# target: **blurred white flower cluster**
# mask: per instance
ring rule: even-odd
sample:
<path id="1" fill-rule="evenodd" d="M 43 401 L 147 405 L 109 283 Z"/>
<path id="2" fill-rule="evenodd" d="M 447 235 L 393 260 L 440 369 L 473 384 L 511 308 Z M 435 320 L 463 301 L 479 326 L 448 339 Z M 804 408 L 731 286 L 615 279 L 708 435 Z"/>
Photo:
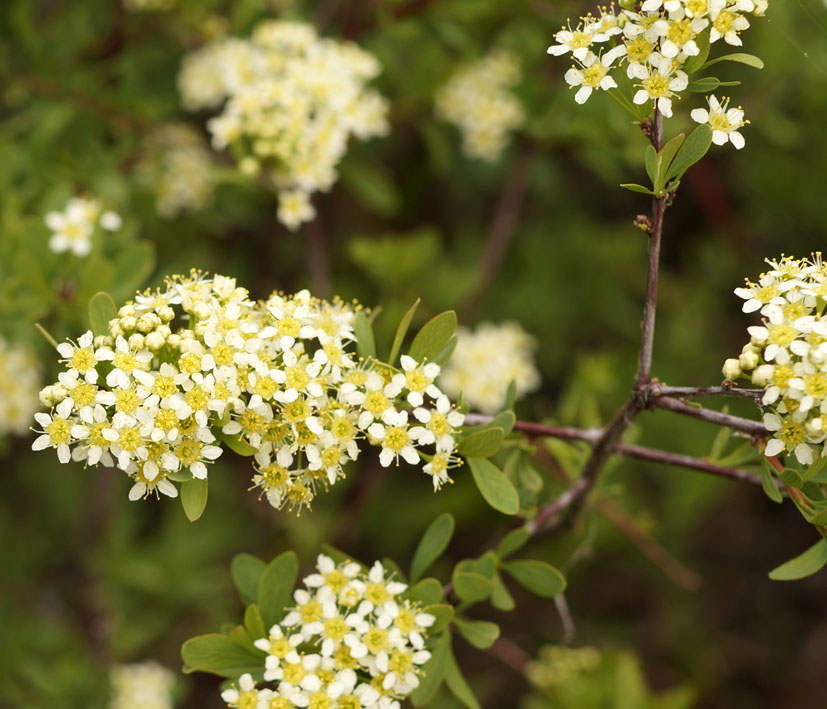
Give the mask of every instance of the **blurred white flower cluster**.
<path id="1" fill-rule="evenodd" d="M 513 93 L 513 88 L 520 80 L 520 69 L 516 58 L 506 51 L 496 51 L 458 71 L 435 96 L 435 107 L 437 116 L 456 125 L 462 133 L 464 153 L 469 157 L 494 162 L 508 145 L 511 133 L 523 123 L 524 115 L 522 105 Z"/>
<path id="2" fill-rule="evenodd" d="M 71 198 L 62 212 L 52 211 L 47 213 L 44 220 L 47 227 L 53 232 L 49 240 L 49 248 L 56 253 L 71 251 L 76 257 L 85 257 L 90 253 L 92 246 L 92 239 L 98 227 L 107 231 L 118 231 L 122 226 L 122 218 L 114 211 L 103 211 L 100 201 L 96 199 L 78 198 Z"/>
<path id="3" fill-rule="evenodd" d="M 162 11 L 171 9 L 176 5 L 176 0 L 124 0 L 124 7 L 130 11 Z"/>
<path id="4" fill-rule="evenodd" d="M 172 692 L 176 678 L 170 670 L 152 661 L 142 663 L 121 665 L 113 667 L 110 673 L 111 693 L 109 709 L 173 709 Z"/>
<path id="5" fill-rule="evenodd" d="M 449 396 L 455 399 L 461 393 L 471 408 L 487 414 L 494 414 L 501 410 L 505 402 L 508 386 L 513 379 L 516 384 L 516 396 L 520 397 L 538 388 L 540 384 L 540 376 L 534 364 L 535 338 L 525 332 L 517 322 L 508 321 L 498 324 L 483 322 L 473 332 L 465 328 L 459 328 L 457 332 L 458 340 L 457 346 L 439 381 L 440 385 Z"/>
<path id="6" fill-rule="evenodd" d="M 379 93 L 366 87 L 368 82 L 380 73 L 380 65 L 373 56 L 352 43 L 319 37 L 311 25 L 284 21 L 264 21 L 255 28 L 250 39 L 226 38 L 208 45 L 186 57 L 178 79 L 183 105 L 189 110 L 214 109 L 224 104 L 221 114 L 207 122 L 215 149 L 231 148 L 242 170 L 250 175 L 269 174 L 280 197 L 279 219 L 291 230 L 316 216 L 309 198 L 314 191 L 328 191 L 337 179 L 336 167 L 344 155 L 351 135 L 362 140 L 388 132 L 387 102 Z"/>
<path id="7" fill-rule="evenodd" d="M 41 391 L 41 400 L 53 410 L 34 415 L 42 430 L 33 449 L 55 448 L 61 463 L 73 459 L 118 466 L 134 479 L 130 500 L 161 493 L 175 498 L 178 490 L 173 483 L 207 478 L 207 466 L 222 454 L 221 442 L 254 456 L 254 484 L 275 508 L 309 506 L 319 487 L 331 485 L 344 475 L 344 465 L 357 457 L 359 438 L 381 448 L 380 464 L 420 463 L 420 447 L 434 446 L 424 467 L 437 488 L 449 479 L 447 470 L 458 462 L 454 454 L 456 430 L 464 420 L 434 384 L 441 368 L 433 363 L 421 365 L 403 356 L 401 371 L 376 362 L 359 364 L 354 355 L 354 323 L 359 305 L 318 300 L 305 291 L 287 297 L 274 292 L 266 301 L 254 303 L 234 279 L 217 275 L 211 279 L 196 271 L 189 275 L 169 278 L 163 288 L 139 294 L 108 323 L 108 336 L 93 337 L 92 331 L 57 347 L 65 367 L 57 382 Z"/>
<path id="8" fill-rule="evenodd" d="M 39 407 L 38 391 L 41 385 L 41 372 L 37 359 L 29 349 L 9 343 L 0 335 L 0 437 L 10 434 L 17 435 L 25 434 L 29 429 L 32 417 Z"/>
<path id="9" fill-rule="evenodd" d="M 148 150 L 148 159 L 142 162 L 141 171 L 146 181 L 154 188 L 157 212 L 161 217 L 172 218 L 182 213 L 199 211 L 210 201 L 213 192 L 212 163 L 208 149 L 200 135 L 190 127 L 183 125 L 169 125 L 150 136 Z"/>
<path id="10" fill-rule="evenodd" d="M 377 561 L 369 571 L 354 562 L 336 563 L 328 557 L 319 555 L 316 572 L 303 580 L 305 588 L 294 591 L 295 605 L 280 622 L 271 628 L 268 637 L 256 641 L 255 646 L 267 653 L 264 681 L 276 683 L 275 689 L 258 688 L 249 674 L 242 675 L 238 686 L 224 691 L 221 696 L 230 707 L 253 709 L 308 707 L 347 709 L 400 709 L 400 702 L 419 685 L 420 668 L 432 655 L 424 648 L 428 630 L 437 619 L 418 604 L 402 598 L 408 586 L 399 582 Z"/>
<path id="11" fill-rule="evenodd" d="M 824 312 L 827 301 L 827 265 L 821 260 L 821 254 L 816 254 L 810 259 L 797 259 L 787 256 L 767 261 L 771 269 L 761 275 L 757 283 L 747 282 L 745 287 L 736 289 L 735 293 L 745 300 L 743 312 L 760 312 L 763 324 L 747 328 L 751 338 L 737 359 L 727 359 L 723 369 L 724 375 L 729 381 L 741 376 L 749 376 L 753 384 L 766 389 L 761 402 L 765 408 L 764 424 L 774 435 L 765 448 L 766 456 L 774 456 L 786 451 L 793 454 L 801 464 L 808 464 L 824 454 L 824 442 L 827 437 L 827 319 Z"/>
<path id="12" fill-rule="evenodd" d="M 646 104 L 651 101 L 664 116 L 671 117 L 673 100 L 688 88 L 689 80 L 684 68 L 687 61 L 701 53 L 699 42 L 715 43 L 722 38 L 728 45 L 741 46 L 740 33 L 751 26 L 747 15 L 763 16 L 767 9 L 769 0 L 643 0 L 635 11 L 614 7 L 602 7 L 598 14 L 584 16 L 576 28 L 564 27 L 555 36 L 556 43 L 547 52 L 558 56 L 571 53 L 576 64 L 564 75 L 568 85 L 578 88 L 574 100 L 583 104 L 595 90 L 614 90 L 618 85 L 611 72 L 625 62 L 627 76 L 634 84 L 636 90 L 633 97 L 634 104 Z M 737 130 L 743 123 L 743 113 L 734 124 L 735 114 L 719 111 L 711 102 L 707 117 L 713 130 L 726 133 Z"/>

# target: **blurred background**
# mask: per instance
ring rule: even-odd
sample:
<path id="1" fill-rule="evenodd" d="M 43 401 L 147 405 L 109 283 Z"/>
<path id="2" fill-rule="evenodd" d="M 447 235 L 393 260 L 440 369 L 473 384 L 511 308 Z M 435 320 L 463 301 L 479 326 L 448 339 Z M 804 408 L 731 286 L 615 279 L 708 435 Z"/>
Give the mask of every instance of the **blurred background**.
<path id="1" fill-rule="evenodd" d="M 294 548 L 308 569 L 324 541 L 366 561 L 390 556 L 406 568 L 421 532 L 439 512 L 452 510 L 459 530 L 440 571 L 447 580 L 451 561 L 474 555 L 509 528 L 510 520 L 487 506 L 461 468 L 453 485 L 437 495 L 414 474 L 380 468 L 369 450 L 339 483 L 300 516 L 274 510 L 250 492 L 250 462 L 228 452 L 210 469 L 211 500 L 202 519 L 191 525 L 175 500 L 128 502 L 129 479 L 118 471 L 59 464 L 52 452 L 32 455 L 25 398 L 57 375 L 55 352 L 32 326 L 37 320 L 59 340 L 86 331 L 88 297 L 107 289 L 119 304 L 136 290 L 193 267 L 234 276 L 258 298 L 302 288 L 382 307 L 375 324 L 380 350 L 387 351 L 399 318 L 421 296 L 416 325 L 443 309 L 455 308 L 463 326 L 513 320 L 533 338 L 541 385 L 518 403 L 518 418 L 585 426 L 601 425 L 626 397 L 635 370 L 646 269 L 646 236 L 631 221 L 649 208 L 646 198 L 617 188 L 620 182 L 643 182 L 644 137 L 629 116 L 601 94 L 579 107 L 562 79 L 570 64 L 545 53 L 561 24 L 594 8 L 575 0 L 386 0 L 375 2 L 260 0 L 4 0 L 0 7 L 0 408 L 0 569 L 0 707 L 106 707 L 110 699 L 110 669 L 151 659 L 174 671 L 176 707 L 221 707 L 216 677 L 179 675 L 181 642 L 236 618 L 241 610 L 228 574 L 230 558 L 243 550 L 267 558 Z M 488 654 L 457 642 L 459 659 L 484 707 L 818 707 L 827 705 L 827 621 L 824 574 L 794 583 L 770 583 L 767 572 L 815 541 L 792 504 L 774 505 L 761 491 L 685 470 L 615 459 L 605 473 L 594 502 L 574 531 L 533 541 L 531 553 L 566 569 L 575 650 L 540 648 L 563 645 L 566 633 L 554 605 L 518 592 L 518 609 L 508 615 L 485 606 L 477 616 L 499 622 L 509 643 Z M 764 71 L 723 63 L 717 76 L 744 82 L 728 91 L 747 114 L 746 149 L 716 148 L 686 176 L 666 217 L 654 374 L 671 385 L 717 385 L 723 360 L 739 353 L 751 321 L 731 291 L 762 271 L 764 257 L 819 251 L 827 228 L 824 194 L 827 153 L 827 10 L 820 0 L 777 0 L 743 37 L 745 49 L 765 59 Z M 390 101 L 389 135 L 350 143 L 332 190 L 314 197 L 317 219 L 294 234 L 278 222 L 275 192 L 238 171 L 228 152 L 211 148 L 206 122 L 216 111 L 183 111 L 176 81 L 183 56 L 223 36 L 245 37 L 267 17 L 311 22 L 321 35 L 353 40 L 378 58 L 382 72 L 371 85 Z M 459 129 L 435 113 L 435 97 L 456 72 L 496 50 L 506 51 L 518 69 L 509 88 L 525 115 L 492 161 L 468 155 Z M 94 195 L 124 218 L 118 233 L 97 237 L 84 258 L 51 250 L 44 215 L 76 195 Z M 640 416 L 629 440 L 701 457 L 712 451 L 717 429 L 658 410 Z M 528 509 L 560 491 L 560 471 L 582 460 L 582 450 L 538 441 Z M 690 93 L 666 131 L 689 128 L 688 110 L 703 99 Z M 720 401 L 742 416 L 758 415 L 747 401 Z M 459 704 L 441 693 L 432 706 L 449 709 Z M 719 438 L 715 455 L 722 458 L 735 444 Z"/>

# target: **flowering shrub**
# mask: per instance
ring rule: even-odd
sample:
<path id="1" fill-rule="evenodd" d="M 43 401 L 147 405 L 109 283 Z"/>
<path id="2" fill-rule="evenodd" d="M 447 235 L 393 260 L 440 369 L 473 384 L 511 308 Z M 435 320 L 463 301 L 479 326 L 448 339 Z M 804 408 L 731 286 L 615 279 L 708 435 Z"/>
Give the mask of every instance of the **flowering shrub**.
<path id="1" fill-rule="evenodd" d="M 222 455 L 221 441 L 254 459 L 253 483 L 274 507 L 302 508 L 310 505 L 319 487 L 331 485 L 344 475 L 344 465 L 358 456 L 360 437 L 381 448 L 380 464 L 419 463 L 423 446 L 435 447 L 424 467 L 437 489 L 449 479 L 447 469 L 455 464 L 456 433 L 464 420 L 434 383 L 441 366 L 402 355 L 400 370 L 374 359 L 360 363 L 353 351 L 359 306 L 338 300 L 327 302 L 312 298 L 306 290 L 289 297 L 274 293 L 264 302 L 254 303 L 233 278 L 196 273 L 169 278 L 163 288 L 142 293 L 115 312 L 110 299 L 102 293 L 96 304 L 103 309 L 94 332 L 57 346 L 66 369 L 56 383 L 45 388 L 40 397 L 53 411 L 35 416 L 42 429 L 32 449 L 55 448 L 62 464 L 71 459 L 117 466 L 135 481 L 128 497 L 133 500 L 159 493 L 176 498 L 175 482 L 188 483 L 187 509 L 192 495 L 202 500 L 193 514 L 199 515 L 206 500 L 207 465 Z"/>

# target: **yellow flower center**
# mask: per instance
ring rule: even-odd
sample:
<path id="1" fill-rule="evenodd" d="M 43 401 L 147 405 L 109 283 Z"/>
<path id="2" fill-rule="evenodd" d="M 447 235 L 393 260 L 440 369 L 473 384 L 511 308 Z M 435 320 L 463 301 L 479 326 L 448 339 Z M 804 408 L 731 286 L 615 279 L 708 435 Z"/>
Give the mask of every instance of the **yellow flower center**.
<path id="1" fill-rule="evenodd" d="M 170 397 L 176 393 L 177 387 L 172 377 L 162 376 L 157 376 L 154 382 L 153 389 L 153 393 L 162 398 Z"/>
<path id="2" fill-rule="evenodd" d="M 71 391 L 72 398 L 78 408 L 89 406 L 94 402 L 97 390 L 95 386 L 86 382 L 81 382 Z"/>
<path id="3" fill-rule="evenodd" d="M 397 453 L 403 449 L 409 442 L 407 431 L 404 427 L 389 427 L 385 429 L 385 434 L 383 442 L 383 446 Z"/>
<path id="4" fill-rule="evenodd" d="M 592 88 L 597 88 L 607 73 L 607 69 L 600 61 L 596 61 L 591 65 L 583 70 L 583 84 Z"/>
<path id="5" fill-rule="evenodd" d="M 325 621 L 324 626 L 324 632 L 325 636 L 334 640 L 339 640 L 343 638 L 347 631 L 347 626 L 341 617 L 334 617 Z"/>
<path id="6" fill-rule="evenodd" d="M 49 436 L 53 443 L 60 444 L 68 443 L 71 438 L 71 424 L 68 420 L 60 418 L 55 418 L 45 427 L 45 431 Z"/>
<path id="7" fill-rule="evenodd" d="M 139 402 L 137 395 L 133 391 L 129 390 L 120 389 L 115 392 L 116 403 L 115 401 L 116 409 L 124 413 L 129 414 L 133 413 L 137 407 Z"/>
<path id="8" fill-rule="evenodd" d="M 201 371 L 201 357 L 192 351 L 181 356 L 178 363 L 180 370 L 189 374 L 194 374 Z"/>
<path id="9" fill-rule="evenodd" d="M 323 611 L 321 603 L 314 600 L 310 600 L 298 609 L 303 622 L 308 623 L 319 621 L 323 616 Z"/>
<path id="10" fill-rule="evenodd" d="M 680 48 L 693 39 L 694 33 L 692 29 L 690 20 L 685 19 L 672 21 L 667 32 L 667 39 L 671 41 Z"/>
<path id="11" fill-rule="evenodd" d="M 770 343 L 782 346 L 788 345 L 796 339 L 797 331 L 790 325 L 786 323 L 779 324 L 770 326 L 768 339 Z"/>
<path id="12" fill-rule="evenodd" d="M 363 640 L 364 644 L 372 654 L 377 654 L 386 648 L 388 639 L 386 631 L 379 628 L 373 627 L 364 635 Z"/>
<path id="13" fill-rule="evenodd" d="M 643 80 L 643 87 L 651 98 L 658 98 L 670 95 L 669 82 L 668 78 L 659 74 L 654 74 Z"/>
<path id="14" fill-rule="evenodd" d="M 181 442 L 176 448 L 176 454 L 183 466 L 187 467 L 197 462 L 201 459 L 201 452 L 202 446 L 201 442 L 192 440 L 191 440 Z"/>
<path id="15" fill-rule="evenodd" d="M 94 355 L 89 349 L 78 349 L 73 354 L 70 360 L 71 368 L 76 370 L 79 372 L 85 372 L 94 367 L 96 363 Z"/>
<path id="16" fill-rule="evenodd" d="M 261 470 L 262 477 L 265 483 L 268 488 L 282 488 L 288 481 L 290 476 L 288 471 L 283 467 L 275 463 L 272 463 Z"/>

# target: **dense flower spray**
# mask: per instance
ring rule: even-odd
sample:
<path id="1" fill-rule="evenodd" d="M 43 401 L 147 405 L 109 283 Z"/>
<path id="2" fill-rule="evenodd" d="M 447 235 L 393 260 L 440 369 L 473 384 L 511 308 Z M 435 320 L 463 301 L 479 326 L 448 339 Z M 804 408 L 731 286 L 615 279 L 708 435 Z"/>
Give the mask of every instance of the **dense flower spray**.
<path id="1" fill-rule="evenodd" d="M 594 91 L 611 91 L 619 88 L 614 73 L 625 64 L 625 73 L 634 86 L 632 101 L 637 105 L 653 104 L 664 117 L 672 117 L 674 101 L 690 88 L 688 67 L 693 58 L 699 57 L 703 60 L 702 48 L 721 40 L 728 45 L 742 46 L 741 32 L 750 27 L 748 15 L 761 16 L 767 11 L 768 0 L 645 0 L 634 8 L 601 7 L 596 15 L 589 14 L 575 27 L 565 27 L 555 34 L 556 43 L 547 50 L 556 57 L 571 53 L 574 64 L 565 76 L 566 82 L 576 90 L 575 101 L 585 103 Z M 692 112 L 693 119 L 701 123 L 708 123 L 713 130 L 716 144 L 723 144 L 727 137 L 737 149 L 743 146 L 743 140 L 736 130 L 745 124 L 741 109 L 728 109 L 713 96 L 709 96 L 709 109 L 697 109 Z"/>
<path id="2" fill-rule="evenodd" d="M 463 136 L 462 151 L 469 157 L 493 162 L 498 159 L 508 144 L 511 132 L 520 126 L 524 119 L 523 108 L 511 89 L 520 81 L 520 69 L 515 57 L 504 51 L 495 51 L 459 71 L 440 89 L 435 98 L 436 113 L 442 119 L 457 125 Z"/>
<path id="3" fill-rule="evenodd" d="M 91 252 L 93 235 L 101 229 L 105 231 L 118 231 L 122 226 L 122 218 L 114 211 L 104 211 L 99 199 L 75 197 L 69 200 L 63 211 L 52 211 L 47 213 L 44 220 L 46 225 L 52 232 L 49 242 L 49 248 L 56 253 L 71 251 L 75 256 L 83 258 Z"/>
<path id="4" fill-rule="evenodd" d="M 394 580 L 393 575 L 378 561 L 368 570 L 353 562 L 335 563 L 330 557 L 319 555 L 316 572 L 303 580 L 305 588 L 294 591 L 295 605 L 280 622 L 270 629 L 268 637 L 256 641 L 255 646 L 267 653 L 263 677 L 273 688 L 258 686 L 249 674 L 242 675 L 237 686 L 223 692 L 222 697 L 230 707 L 275 707 L 286 709 L 293 707 L 319 707 L 349 709 L 398 709 L 400 700 L 409 695 L 419 684 L 420 667 L 432 656 L 425 648 L 429 627 L 436 621 L 434 616 L 424 612 L 421 606 L 402 597 L 407 585 Z"/>
<path id="5" fill-rule="evenodd" d="M 19 435 L 27 431 L 33 415 L 39 407 L 38 394 L 41 384 L 42 373 L 37 360 L 31 350 L 9 343 L 0 335 L 0 437 L 8 434 Z"/>
<path id="6" fill-rule="evenodd" d="M 462 394 L 471 408 L 487 414 L 494 414 L 503 407 L 510 382 L 514 379 L 516 386 L 516 395 L 520 397 L 538 388 L 540 384 L 540 376 L 534 364 L 533 357 L 537 344 L 535 338 L 525 332 L 517 322 L 509 321 L 498 324 L 483 322 L 473 331 L 466 328 L 457 329 L 458 343 L 450 361 L 446 366 L 438 382 L 448 395 L 455 398 Z"/>
<path id="7" fill-rule="evenodd" d="M 723 368 L 724 376 L 731 381 L 742 375 L 751 377 L 752 383 L 766 390 L 761 402 L 765 409 L 764 424 L 774 435 L 765 448 L 766 456 L 773 456 L 786 451 L 794 455 L 801 464 L 808 464 L 823 455 L 827 429 L 824 418 L 827 413 L 827 317 L 824 312 L 827 301 L 827 265 L 821 260 L 821 254 L 816 254 L 810 259 L 795 259 L 788 256 L 766 261 L 771 268 L 760 276 L 757 283 L 747 281 L 745 287 L 736 289 L 735 293 L 744 300 L 743 310 L 748 313 L 759 312 L 762 317 L 762 324 L 749 327 L 750 342 L 744 347 L 739 357 L 727 360 Z"/>
<path id="8" fill-rule="evenodd" d="M 173 709 L 172 692 L 176 680 L 173 672 L 155 662 L 149 661 L 144 663 L 117 665 L 109 672 L 112 692 L 108 709 Z"/>
<path id="9" fill-rule="evenodd" d="M 464 420 L 434 383 L 441 370 L 436 363 L 419 363 L 403 355 L 400 369 L 373 360 L 360 362 L 355 355 L 354 321 L 360 306 L 336 299 L 330 302 L 313 298 L 306 290 L 290 296 L 274 293 L 264 302 L 253 302 L 233 278 L 196 273 L 169 278 L 163 288 L 139 294 L 108 323 L 109 335 L 96 337 L 90 332 L 57 347 L 65 369 L 40 395 L 52 412 L 35 414 L 41 430 L 33 449 L 55 448 L 61 463 L 76 460 L 117 466 L 135 480 L 129 497 L 134 500 L 155 493 L 177 496 L 176 482 L 207 478 L 209 465 L 222 454 L 221 442 L 254 456 L 253 484 L 274 507 L 307 507 L 318 491 L 343 477 L 346 463 L 358 457 L 360 439 L 381 448 L 380 461 L 384 467 L 401 459 L 418 465 L 424 447 L 430 448 L 424 468 L 436 487 L 449 480 L 447 470 L 456 464 L 455 435 Z"/>
<path id="10" fill-rule="evenodd" d="M 381 69 L 375 58 L 352 43 L 318 37 L 312 25 L 282 21 L 265 21 L 256 26 L 250 39 L 226 38 L 208 45 L 186 57 L 178 80 L 184 108 L 194 110 L 222 108 L 221 114 L 207 122 L 215 149 L 231 149 L 244 173 L 269 177 L 279 195 L 278 219 L 291 230 L 314 218 L 315 212 L 309 198 L 314 191 L 328 191 L 337 179 L 336 167 L 345 153 L 350 136 L 363 140 L 387 133 L 387 100 L 366 85 Z"/>

